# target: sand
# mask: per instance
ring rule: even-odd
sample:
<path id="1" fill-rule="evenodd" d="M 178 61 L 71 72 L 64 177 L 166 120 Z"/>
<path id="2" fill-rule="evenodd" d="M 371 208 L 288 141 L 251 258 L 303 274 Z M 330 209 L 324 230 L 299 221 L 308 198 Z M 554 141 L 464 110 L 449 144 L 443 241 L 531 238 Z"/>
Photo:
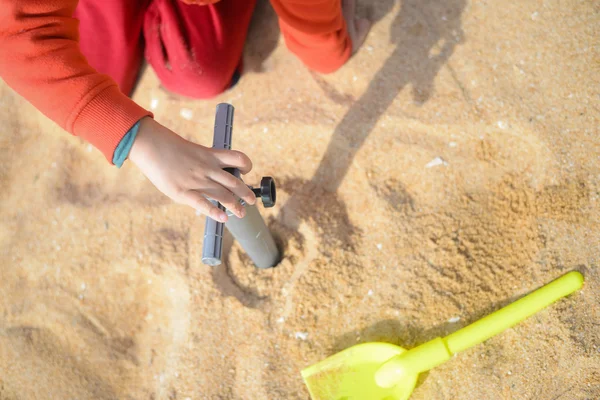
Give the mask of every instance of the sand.
<path id="1" fill-rule="evenodd" d="M 338 73 L 322 77 L 309 72 L 286 50 L 268 3 L 259 5 L 246 53 L 247 73 L 236 88 L 211 101 L 186 101 L 167 94 L 149 68 L 133 98 L 154 110 L 157 120 L 190 139 L 210 146 L 215 104 L 228 101 L 235 106 L 234 147 L 248 153 L 256 167 L 246 180 L 253 185 L 264 175 L 274 176 L 279 186 L 278 206 L 262 212 L 286 255 L 277 269 L 256 270 L 238 246 L 227 237 L 224 266 L 212 269 L 200 261 L 204 220 L 186 207 L 170 203 L 130 164 L 120 170 L 109 167 L 99 152 L 77 138 L 65 134 L 4 85 L 0 86 L 0 399 L 308 399 L 299 370 L 355 343 L 380 340 L 410 347 L 455 330 L 573 269 L 586 275 L 585 289 L 421 377 L 413 399 L 600 399 L 600 158 L 599 117 L 600 105 L 600 6 L 591 0 L 505 2 L 450 0 L 406 0 L 399 3 L 381 0 L 367 10 L 377 22 L 363 49 Z"/>

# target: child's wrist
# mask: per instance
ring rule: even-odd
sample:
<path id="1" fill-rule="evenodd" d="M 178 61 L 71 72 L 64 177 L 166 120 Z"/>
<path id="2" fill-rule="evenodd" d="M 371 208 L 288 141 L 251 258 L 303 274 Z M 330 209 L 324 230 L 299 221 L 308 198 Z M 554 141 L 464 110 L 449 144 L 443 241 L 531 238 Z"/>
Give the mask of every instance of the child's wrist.
<path id="1" fill-rule="evenodd" d="M 152 137 L 154 136 L 155 128 L 155 124 L 158 124 L 152 117 L 145 117 L 140 120 L 140 125 L 134 142 L 129 153 L 129 159 L 137 165 L 144 160 L 149 158 L 152 152 Z"/>

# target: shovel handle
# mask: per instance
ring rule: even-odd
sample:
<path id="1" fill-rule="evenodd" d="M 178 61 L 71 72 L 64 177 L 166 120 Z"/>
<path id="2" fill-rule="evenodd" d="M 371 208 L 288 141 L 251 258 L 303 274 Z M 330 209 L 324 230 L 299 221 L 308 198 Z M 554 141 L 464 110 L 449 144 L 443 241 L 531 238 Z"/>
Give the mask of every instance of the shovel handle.
<path id="1" fill-rule="evenodd" d="M 522 321 L 532 315 L 558 300 L 576 291 L 582 287 L 584 279 L 580 272 L 572 271 L 501 309 L 471 324 L 444 338 L 449 352 L 454 354 L 479 344 Z"/>
<path id="2" fill-rule="evenodd" d="M 410 374 L 417 374 L 433 368 L 449 360 L 452 355 L 481 343 L 518 323 L 549 305 L 581 288 L 584 280 L 582 275 L 577 270 L 566 274 L 552 282 L 499 310 L 444 338 L 439 337 L 398 355 L 385 362 L 375 373 L 375 379 L 378 385 L 383 388 L 390 388 Z"/>

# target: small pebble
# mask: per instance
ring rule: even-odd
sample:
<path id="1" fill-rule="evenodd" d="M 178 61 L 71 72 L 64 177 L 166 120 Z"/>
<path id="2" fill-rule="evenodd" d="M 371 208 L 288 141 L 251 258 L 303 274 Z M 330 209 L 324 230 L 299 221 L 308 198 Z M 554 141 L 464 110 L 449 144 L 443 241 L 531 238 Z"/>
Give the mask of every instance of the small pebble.
<path id="1" fill-rule="evenodd" d="M 510 371 L 507 372 L 508 375 L 512 375 L 512 372 Z"/>
<path id="2" fill-rule="evenodd" d="M 267 133 L 269 129 L 267 128 L 269 127 L 264 127 L 263 130 L 264 133 Z"/>
<path id="3" fill-rule="evenodd" d="M 369 295 L 367 296 L 372 296 L 373 294 L 373 290 L 370 289 L 367 294 Z"/>
<path id="4" fill-rule="evenodd" d="M 283 323 L 285 320 L 285 318 L 283 317 L 281 317 L 277 319 L 277 323 Z"/>
<path id="5" fill-rule="evenodd" d="M 508 125 L 505 121 L 498 121 L 497 124 L 500 129 L 507 129 Z"/>
<path id="6" fill-rule="evenodd" d="M 451 317 L 448 321 L 450 323 L 455 323 L 459 321 L 460 319 L 460 317 L 456 316 L 455 317 Z"/>
<path id="7" fill-rule="evenodd" d="M 193 111 L 190 109 L 186 108 L 182 108 L 180 111 L 180 116 L 185 119 L 188 120 L 192 120 L 193 116 Z"/>
<path id="8" fill-rule="evenodd" d="M 379 242 L 376 246 L 378 250 L 382 250 L 382 244 L 380 243 Z"/>
<path id="9" fill-rule="evenodd" d="M 440 157 L 436 157 L 425 166 L 426 168 L 430 168 L 442 165 L 447 165 L 447 162 L 445 161 Z"/>
<path id="10" fill-rule="evenodd" d="M 295 338 L 298 339 L 303 340 L 303 341 L 307 340 L 308 336 L 308 332 L 296 332 L 295 334 Z"/>

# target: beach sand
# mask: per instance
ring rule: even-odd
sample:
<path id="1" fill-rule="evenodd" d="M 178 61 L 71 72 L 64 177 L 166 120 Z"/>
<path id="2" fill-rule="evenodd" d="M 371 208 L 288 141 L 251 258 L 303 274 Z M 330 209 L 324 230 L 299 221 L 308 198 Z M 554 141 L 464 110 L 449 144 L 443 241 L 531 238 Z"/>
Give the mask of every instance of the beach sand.
<path id="1" fill-rule="evenodd" d="M 152 107 L 157 120 L 187 138 L 210 147 L 216 103 L 228 102 L 236 106 L 233 146 L 251 156 L 255 167 L 245 181 L 256 185 L 262 176 L 274 176 L 278 185 L 278 203 L 273 209 L 260 209 L 285 254 L 280 266 L 270 270 L 256 270 L 238 245 L 227 236 L 223 266 L 212 268 L 200 263 L 205 218 L 165 197 L 129 162 L 120 170 L 109 165 L 99 152 L 78 138 L 67 135 L 2 83 L 0 94 L 0 400 L 57 399 L 309 399 L 299 370 L 357 343 L 384 340 L 408 348 L 456 330 L 571 270 L 580 270 L 586 278 L 584 289 L 421 377 L 412 399 L 600 399 L 600 129 L 600 5 L 590 0 L 501 2 L 452 0 L 381 0 L 359 10 L 377 21 L 362 50 L 336 74 L 322 76 L 309 72 L 285 47 L 269 3 L 259 3 L 246 51 L 246 73 L 234 89 L 210 101 L 183 100 L 165 92 L 150 68 L 145 71 L 133 98 L 145 107 Z"/>

